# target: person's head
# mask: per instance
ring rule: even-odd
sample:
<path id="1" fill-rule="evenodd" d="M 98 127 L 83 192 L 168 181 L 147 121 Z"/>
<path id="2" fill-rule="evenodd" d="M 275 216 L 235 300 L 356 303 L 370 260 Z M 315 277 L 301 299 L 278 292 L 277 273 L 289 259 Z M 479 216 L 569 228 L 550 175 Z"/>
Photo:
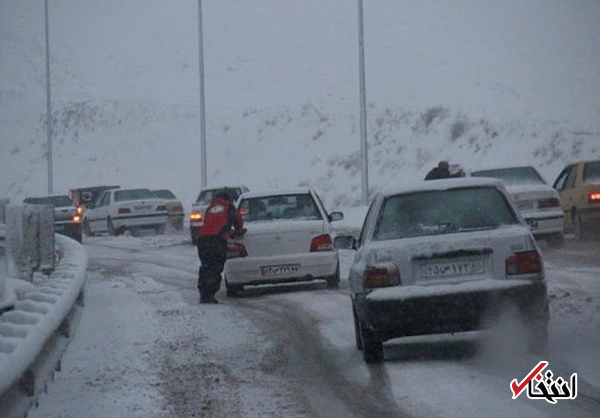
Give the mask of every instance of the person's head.
<path id="1" fill-rule="evenodd" d="M 438 163 L 438 169 L 449 170 L 449 165 L 448 161 L 444 160 L 443 160 Z"/>
<path id="2" fill-rule="evenodd" d="M 218 197 L 226 200 L 230 202 L 232 201 L 231 197 L 232 195 L 231 190 L 227 188 L 226 188 L 222 190 L 214 197 Z"/>

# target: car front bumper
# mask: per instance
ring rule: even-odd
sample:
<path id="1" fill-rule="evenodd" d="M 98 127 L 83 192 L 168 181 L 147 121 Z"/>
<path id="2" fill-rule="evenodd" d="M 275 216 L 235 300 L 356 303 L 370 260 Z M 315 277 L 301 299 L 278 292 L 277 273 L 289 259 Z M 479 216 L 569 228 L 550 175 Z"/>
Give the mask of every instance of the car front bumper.
<path id="1" fill-rule="evenodd" d="M 325 252 L 318 252 L 266 257 L 248 257 L 236 258 L 228 260 L 225 265 L 225 274 L 229 284 L 252 285 L 282 283 L 300 281 L 306 281 L 335 275 L 338 268 L 338 255 L 337 251 L 327 251 Z M 284 271 L 270 275 L 264 274 L 264 268 L 274 266 L 297 266 L 297 270 L 293 271 Z"/>
<path id="2" fill-rule="evenodd" d="M 488 280 L 466 285 L 451 285 L 440 292 L 430 291 L 421 292 L 413 286 L 406 286 L 406 295 L 400 298 L 384 297 L 376 291 L 366 295 L 356 295 L 354 302 L 360 319 L 374 337 L 382 341 L 405 336 L 445 333 L 479 330 L 489 327 L 508 307 L 512 306 L 529 320 L 547 322 L 548 303 L 546 283 L 542 280 L 513 280 L 505 280 L 500 286 L 495 284 L 490 288 Z"/>

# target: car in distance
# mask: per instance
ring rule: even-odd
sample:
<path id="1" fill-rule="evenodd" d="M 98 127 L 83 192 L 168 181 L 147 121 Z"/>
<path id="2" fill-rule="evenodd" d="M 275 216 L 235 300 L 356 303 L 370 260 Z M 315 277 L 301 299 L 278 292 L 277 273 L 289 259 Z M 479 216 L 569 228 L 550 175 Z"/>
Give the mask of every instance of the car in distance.
<path id="1" fill-rule="evenodd" d="M 242 193 L 249 191 L 249 189 L 245 186 L 229 186 L 209 187 L 201 190 L 196 200 L 192 205 L 190 213 L 190 234 L 192 242 L 195 246 L 198 236 L 200 227 L 203 225 L 203 220 L 205 212 L 211 201 L 217 194 L 226 190 L 231 194 L 230 198 L 235 202 Z"/>
<path id="2" fill-rule="evenodd" d="M 105 190 L 99 194 L 95 203 L 84 212 L 83 224 L 86 235 L 92 236 L 101 232 L 107 232 L 110 236 L 118 235 L 128 230 L 136 236 L 142 229 L 151 229 L 158 234 L 164 233 L 168 216 L 166 208 L 162 200 L 157 198 L 149 189 L 119 189 Z"/>
<path id="3" fill-rule="evenodd" d="M 183 207 L 182 203 L 170 190 L 166 189 L 161 189 L 157 190 L 151 190 L 158 198 L 163 200 L 165 206 L 168 213 L 168 225 L 173 228 L 177 230 L 183 230 L 184 215 L 185 216 Z"/>
<path id="4" fill-rule="evenodd" d="M 114 186 L 106 185 L 98 186 L 77 188 L 73 188 L 69 190 L 69 195 L 75 206 L 77 207 L 78 213 L 82 216 L 84 211 L 86 207 L 90 207 L 96 200 L 98 195 L 103 191 L 118 188 L 121 186 L 113 185 Z"/>
<path id="5" fill-rule="evenodd" d="M 591 160 L 589 161 L 580 161 L 566 166 L 558 176 L 553 186 L 559 192 L 565 215 L 565 228 L 575 234 L 576 239 L 586 239 L 600 236 L 600 160 Z"/>
<path id="6" fill-rule="evenodd" d="M 521 214 L 529 226 L 536 239 L 545 239 L 549 247 L 562 247 L 564 240 L 564 214 L 558 192 L 549 185 L 533 166 L 516 166 L 511 167 L 473 171 L 470 176 L 477 177 L 490 177 L 499 179 L 503 184 L 513 199 Z"/>
<path id="7" fill-rule="evenodd" d="M 31 197 L 24 199 L 23 203 L 30 204 L 52 205 L 54 208 L 54 230 L 55 232 L 69 237 L 81 243 L 82 241 L 82 228 L 81 217 L 69 196 L 65 195 L 51 195 L 53 196 Z"/>
<path id="8" fill-rule="evenodd" d="M 246 286 L 253 285 L 287 283 L 302 281 L 325 280 L 328 288 L 335 288 L 340 285 L 338 252 L 333 245 L 330 222 L 343 219 L 343 214 L 339 212 L 327 213 L 319 197 L 313 190 L 306 188 L 260 192 L 248 192 L 241 195 L 238 202 L 238 209 L 244 220 L 244 226 L 247 230 L 244 236 L 232 240 L 229 244 L 224 276 L 228 296 L 235 296 Z"/>
<path id="9" fill-rule="evenodd" d="M 543 350 L 547 341 L 548 303 L 543 263 L 535 239 L 501 183 L 492 178 L 463 178 L 425 182 L 387 192 L 380 192 L 371 203 L 358 242 L 351 236 L 336 237 L 336 248 L 354 248 L 356 252 L 349 276 L 357 349 L 362 350 L 364 360 L 369 363 L 384 361 L 383 343 L 390 339 L 408 336 L 479 330 L 487 327 L 509 306 L 516 307 L 528 329 L 528 343 L 532 349 Z"/>

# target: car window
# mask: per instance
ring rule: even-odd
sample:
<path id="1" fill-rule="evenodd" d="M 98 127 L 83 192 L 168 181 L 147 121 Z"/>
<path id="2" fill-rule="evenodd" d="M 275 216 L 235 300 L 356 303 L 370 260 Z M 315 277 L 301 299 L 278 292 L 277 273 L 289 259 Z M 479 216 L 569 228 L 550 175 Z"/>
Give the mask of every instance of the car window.
<path id="1" fill-rule="evenodd" d="M 566 180 L 570 171 L 573 167 L 567 167 L 560 173 L 555 182 L 553 186 L 557 191 L 561 191 L 565 189 Z"/>
<path id="2" fill-rule="evenodd" d="M 489 170 L 476 171 L 470 174 L 474 177 L 492 177 L 501 180 L 506 185 L 516 185 L 545 184 L 545 181 L 533 167 L 517 167 L 511 168 Z"/>
<path id="3" fill-rule="evenodd" d="M 509 225 L 518 223 L 518 219 L 504 195 L 498 189 L 491 187 L 471 187 L 458 189 L 427 191 L 396 195 L 387 198 L 383 204 L 374 235 L 374 240 L 383 240 L 413 236 L 430 235 L 496 228 L 502 225 Z"/>
<path id="4" fill-rule="evenodd" d="M 358 242 L 359 246 L 363 245 L 366 240 L 367 235 L 367 231 L 366 231 L 368 224 L 369 226 L 372 222 L 371 217 L 372 219 L 375 215 L 375 211 L 374 207 L 376 206 L 376 200 L 373 200 L 373 201 L 370 206 L 365 217 L 359 238 Z"/>
<path id="5" fill-rule="evenodd" d="M 229 194 L 232 201 L 235 202 L 238 198 L 243 192 L 241 188 L 220 188 L 216 189 L 209 189 L 201 191 L 196 201 L 196 203 L 204 205 L 208 205 L 215 196 L 224 191 L 227 190 Z"/>
<path id="6" fill-rule="evenodd" d="M 566 181 L 565 188 L 566 189 L 572 189 L 575 185 L 576 180 L 577 176 L 577 166 L 573 166 L 570 171 Z"/>
<path id="7" fill-rule="evenodd" d="M 241 214 L 246 222 L 281 220 L 311 220 L 322 219 L 321 213 L 311 195 L 307 193 L 303 194 L 297 194 L 268 196 L 245 199 L 240 202 L 239 210 Z"/>
<path id="8" fill-rule="evenodd" d="M 600 161 L 585 163 L 583 173 L 583 182 L 585 183 L 600 184 Z"/>
<path id="9" fill-rule="evenodd" d="M 25 203 L 34 204 L 47 204 L 52 205 L 55 207 L 64 207 L 73 206 L 72 200 L 67 196 L 47 196 L 45 197 L 37 197 L 29 198 L 25 199 Z"/>
<path id="10" fill-rule="evenodd" d="M 176 200 L 176 196 L 169 190 L 168 190 L 164 189 L 166 190 L 154 190 L 153 192 L 157 197 L 161 199 L 172 200 Z"/>
<path id="11" fill-rule="evenodd" d="M 150 199 L 154 199 L 155 197 L 151 191 L 147 189 L 132 189 L 128 190 L 121 190 L 115 191 L 114 196 L 114 201 L 119 202 L 135 200 Z"/>
<path id="12" fill-rule="evenodd" d="M 325 207 L 325 206 L 322 201 L 320 197 L 317 193 L 314 193 L 314 195 L 316 198 L 317 203 L 325 214 L 326 214 L 327 216 L 328 212 Z"/>

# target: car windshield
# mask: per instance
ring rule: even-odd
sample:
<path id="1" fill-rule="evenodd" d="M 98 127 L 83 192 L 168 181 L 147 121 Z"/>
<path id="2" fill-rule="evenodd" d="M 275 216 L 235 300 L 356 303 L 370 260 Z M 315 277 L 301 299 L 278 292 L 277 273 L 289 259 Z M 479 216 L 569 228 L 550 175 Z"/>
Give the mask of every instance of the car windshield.
<path id="1" fill-rule="evenodd" d="M 474 177 L 492 177 L 501 180 L 506 185 L 534 185 L 545 184 L 545 182 L 533 167 L 519 167 L 515 168 L 511 168 L 477 171 L 470 174 Z"/>
<path id="2" fill-rule="evenodd" d="M 72 200 L 67 196 L 50 196 L 46 197 L 41 197 L 27 198 L 24 203 L 35 204 L 49 204 L 55 207 L 62 207 L 73 206 Z"/>
<path id="3" fill-rule="evenodd" d="M 502 225 L 510 225 L 518 222 L 517 218 L 509 204 L 501 192 L 494 187 L 472 187 L 456 189 L 429 191 L 401 194 L 389 197 L 384 201 L 375 230 L 374 239 L 381 240 L 424 235 L 430 235 L 496 228 Z"/>
<path id="4" fill-rule="evenodd" d="M 241 194 L 241 188 L 218 188 L 216 189 L 211 189 L 203 190 L 197 198 L 196 203 L 202 204 L 204 205 L 208 205 L 214 197 L 218 194 L 227 190 L 230 196 L 231 200 L 235 202 Z"/>
<path id="5" fill-rule="evenodd" d="M 161 199 L 172 200 L 176 200 L 176 196 L 169 190 L 168 190 L 164 189 L 166 190 L 154 190 L 153 192 L 157 197 Z"/>
<path id="6" fill-rule="evenodd" d="M 323 219 L 315 202 L 310 194 L 306 193 L 304 194 L 296 194 L 256 197 L 256 198 L 245 199 L 240 202 L 239 210 L 246 222 L 278 220 L 312 220 Z"/>
<path id="7" fill-rule="evenodd" d="M 115 202 L 118 202 L 134 200 L 151 199 L 155 199 L 154 194 L 150 190 L 146 189 L 133 189 L 129 190 L 123 190 L 115 191 L 114 198 Z"/>
<path id="8" fill-rule="evenodd" d="M 584 167 L 583 178 L 583 182 L 585 183 L 600 184 L 600 161 L 585 163 Z"/>

